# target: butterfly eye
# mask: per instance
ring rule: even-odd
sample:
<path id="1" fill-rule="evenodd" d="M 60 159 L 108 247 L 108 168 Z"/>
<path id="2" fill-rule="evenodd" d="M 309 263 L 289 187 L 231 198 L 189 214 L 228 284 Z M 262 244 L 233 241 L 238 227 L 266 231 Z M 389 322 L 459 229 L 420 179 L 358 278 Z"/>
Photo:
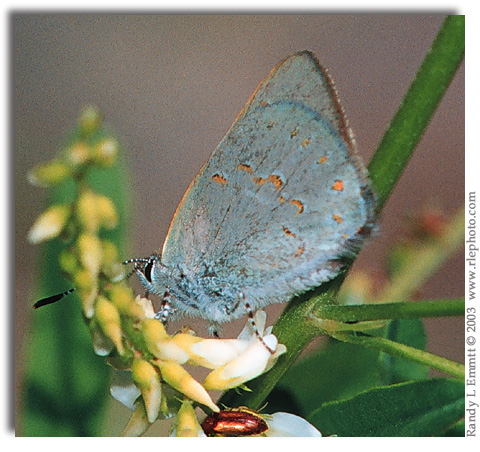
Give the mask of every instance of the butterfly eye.
<path id="1" fill-rule="evenodd" d="M 144 271 L 145 278 L 146 278 L 149 283 L 152 283 L 151 274 L 153 265 L 153 261 L 151 259 L 146 265 Z"/>

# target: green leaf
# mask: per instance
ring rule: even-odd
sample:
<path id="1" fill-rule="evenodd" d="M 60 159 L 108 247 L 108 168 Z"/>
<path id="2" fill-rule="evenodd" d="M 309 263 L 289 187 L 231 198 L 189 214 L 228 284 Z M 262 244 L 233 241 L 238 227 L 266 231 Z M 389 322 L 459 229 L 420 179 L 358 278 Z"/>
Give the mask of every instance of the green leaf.
<path id="1" fill-rule="evenodd" d="M 413 380 L 418 380 L 426 378 L 429 370 L 427 366 L 405 359 L 382 353 L 381 359 L 382 361 L 382 379 L 384 384 L 390 384 Z M 426 336 L 422 319 L 404 319 L 402 320 L 395 320 L 390 323 L 387 330 L 386 337 L 391 340 L 425 351 L 426 343 Z"/>
<path id="2" fill-rule="evenodd" d="M 463 419 L 454 425 L 446 431 L 444 433 L 442 436 L 449 437 L 465 437 L 465 420 Z"/>
<path id="3" fill-rule="evenodd" d="M 328 345 L 318 353 L 308 357 L 292 367 L 279 382 L 276 389 L 267 400 L 268 404 L 264 411 L 270 412 L 279 411 L 285 411 L 305 417 L 324 402 L 350 397 L 362 391 L 373 387 L 379 384 L 378 367 L 379 351 L 368 349 L 354 345 L 330 340 Z M 294 401 L 285 400 L 284 395 L 287 390 Z M 285 402 L 282 407 L 281 401 Z"/>
<path id="4" fill-rule="evenodd" d="M 439 378 L 421 381 L 403 383 L 372 389 L 344 401 L 327 403 L 313 412 L 309 419 L 324 435 L 333 435 L 355 437 L 374 437 L 431 436 L 440 435 L 464 416 L 464 382 L 456 380 Z"/>

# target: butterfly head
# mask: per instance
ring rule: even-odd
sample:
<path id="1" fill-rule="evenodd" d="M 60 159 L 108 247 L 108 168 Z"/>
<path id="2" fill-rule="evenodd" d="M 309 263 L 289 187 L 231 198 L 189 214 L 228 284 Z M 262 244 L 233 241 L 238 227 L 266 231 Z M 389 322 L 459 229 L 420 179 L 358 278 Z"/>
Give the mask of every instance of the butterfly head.
<path id="1" fill-rule="evenodd" d="M 149 292 L 156 293 L 158 288 L 155 279 L 155 273 L 154 271 L 155 267 L 161 267 L 161 258 L 159 254 L 154 253 L 150 257 L 144 258 L 135 258 L 127 260 L 122 263 L 125 265 L 134 263 L 134 267 L 132 271 L 129 276 L 135 272 L 138 276 L 143 287 Z"/>

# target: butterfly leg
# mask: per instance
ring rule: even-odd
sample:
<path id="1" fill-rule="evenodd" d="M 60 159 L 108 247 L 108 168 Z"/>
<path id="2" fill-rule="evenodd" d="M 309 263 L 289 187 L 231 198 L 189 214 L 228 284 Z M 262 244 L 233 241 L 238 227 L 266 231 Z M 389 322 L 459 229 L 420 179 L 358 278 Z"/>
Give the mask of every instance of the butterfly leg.
<path id="1" fill-rule="evenodd" d="M 253 311 L 250 306 L 246 301 L 245 303 L 245 309 L 246 307 L 248 317 L 254 332 L 254 333 L 258 339 L 271 354 L 273 355 L 275 351 L 270 348 L 265 342 L 259 332 L 255 322 L 254 315 Z M 245 296 L 242 292 L 241 296 L 245 302 L 245 300 Z"/>
<path id="2" fill-rule="evenodd" d="M 208 328 L 208 333 L 212 336 L 216 338 L 218 338 L 220 337 L 219 332 L 219 325 L 216 323 L 211 323 Z"/>
<path id="3" fill-rule="evenodd" d="M 166 324 L 168 320 L 168 318 L 174 310 L 170 303 L 170 293 L 168 289 L 169 288 L 167 288 L 163 296 L 163 298 L 160 309 L 155 315 L 154 318 L 158 320 L 164 324 Z"/>

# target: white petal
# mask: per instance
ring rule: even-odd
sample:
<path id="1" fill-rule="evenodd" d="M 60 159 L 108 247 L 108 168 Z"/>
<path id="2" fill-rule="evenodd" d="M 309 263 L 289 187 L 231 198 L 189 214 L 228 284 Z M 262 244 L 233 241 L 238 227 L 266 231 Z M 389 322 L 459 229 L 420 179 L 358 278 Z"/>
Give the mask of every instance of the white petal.
<path id="1" fill-rule="evenodd" d="M 226 366 L 224 373 L 224 377 L 227 379 L 250 376 L 248 379 L 254 378 L 259 375 L 264 371 L 271 356 L 270 351 L 266 349 L 265 345 L 257 339 L 253 345 L 236 359 Z M 274 335 L 263 337 L 265 344 L 273 350 L 275 350 L 278 341 Z"/>
<path id="2" fill-rule="evenodd" d="M 279 356 L 285 353 L 286 353 L 287 349 L 285 345 L 283 344 L 279 344 L 274 348 L 270 348 L 274 350 L 275 350 L 274 354 L 270 354 L 267 364 L 264 371 L 265 372 L 269 371 L 275 364 L 277 361 Z M 270 337 L 271 336 L 266 336 L 266 337 Z M 276 336 L 270 335 L 274 337 Z"/>
<path id="3" fill-rule="evenodd" d="M 206 339 L 194 344 L 191 348 L 191 354 L 197 355 L 191 357 L 193 361 L 202 366 L 213 369 L 220 367 L 231 361 L 237 357 L 247 349 L 249 342 L 244 340 L 232 339 L 227 339 L 223 340 L 219 339 Z"/>
<path id="4" fill-rule="evenodd" d="M 224 366 L 213 370 L 208 374 L 203 383 L 205 388 L 211 390 L 224 390 L 238 386 L 262 374 L 265 370 L 273 365 L 276 359 L 265 346 L 263 343 L 256 339 L 247 350 Z M 274 350 L 277 345 L 277 338 L 273 335 L 263 338 L 267 346 Z"/>
<path id="5" fill-rule="evenodd" d="M 271 437 L 322 437 L 321 433 L 312 425 L 304 419 L 298 416 L 289 413 L 281 412 L 276 412 L 267 421 L 269 428 L 266 433 L 266 436 Z"/>
<path id="6" fill-rule="evenodd" d="M 263 337 L 266 320 L 266 312 L 260 310 L 255 313 L 254 317 L 254 321 L 258 332 Z M 238 337 L 239 340 L 251 340 L 256 337 L 251 321 L 247 319 L 245 326 L 241 332 Z"/>
<path id="7" fill-rule="evenodd" d="M 135 400 L 141 395 L 140 391 L 133 382 L 130 371 L 122 371 L 116 370 L 114 373 L 112 384 L 110 388 L 110 392 L 113 397 L 120 402 L 129 409 L 134 410 L 135 408 Z"/>
<path id="8" fill-rule="evenodd" d="M 152 301 L 147 298 L 142 297 L 138 295 L 135 299 L 135 302 L 139 305 L 140 305 L 144 312 L 145 316 L 145 317 L 149 319 L 154 318 L 155 314 L 153 307 Z"/>
<path id="9" fill-rule="evenodd" d="M 188 353 L 174 342 L 175 341 L 167 341 L 159 342 L 157 349 L 152 351 L 156 357 L 163 360 L 172 361 L 182 364 L 186 363 L 190 357 Z"/>

